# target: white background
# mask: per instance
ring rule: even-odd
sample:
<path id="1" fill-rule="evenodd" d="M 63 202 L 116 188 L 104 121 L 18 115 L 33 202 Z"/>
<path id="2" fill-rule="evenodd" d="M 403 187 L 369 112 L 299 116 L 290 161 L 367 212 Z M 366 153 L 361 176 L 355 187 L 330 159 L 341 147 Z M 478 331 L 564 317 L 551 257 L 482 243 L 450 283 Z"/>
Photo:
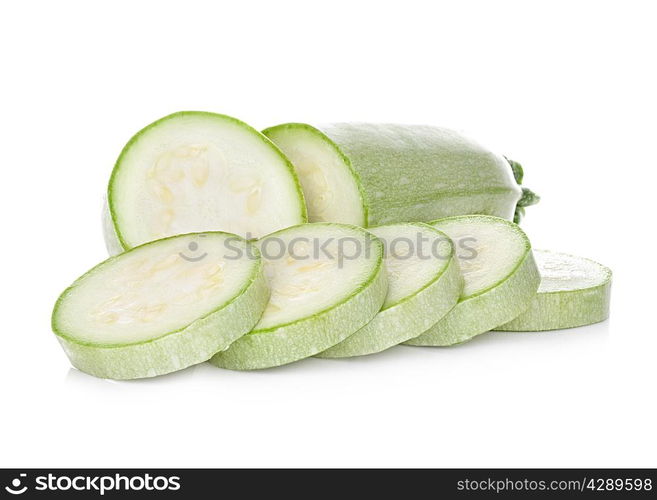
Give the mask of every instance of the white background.
<path id="1" fill-rule="evenodd" d="M 650 2 L 385 2 L 330 1 L 208 2 L 71 2 L 5 2 L 0 9 L 0 138 L 2 331 L 0 335 L 0 466 L 465 466 L 657 466 L 655 390 L 657 349 L 655 321 L 655 197 L 657 89 L 655 15 Z M 191 109 L 233 114 L 259 128 L 285 121 L 376 121 L 437 124 L 465 131 L 524 164 L 527 184 L 544 197 L 540 205 L 530 208 L 524 226 L 536 246 L 589 256 L 614 268 L 612 318 L 604 324 L 574 330 L 533 334 L 486 334 L 465 345 L 447 349 L 398 347 L 380 355 L 345 361 L 311 359 L 274 370 L 246 373 L 226 371 L 203 365 L 157 379 L 122 383 L 99 380 L 72 369 L 50 330 L 50 312 L 57 295 L 80 274 L 106 257 L 100 226 L 101 200 L 113 162 L 124 143 L 141 127 L 170 112 Z"/>

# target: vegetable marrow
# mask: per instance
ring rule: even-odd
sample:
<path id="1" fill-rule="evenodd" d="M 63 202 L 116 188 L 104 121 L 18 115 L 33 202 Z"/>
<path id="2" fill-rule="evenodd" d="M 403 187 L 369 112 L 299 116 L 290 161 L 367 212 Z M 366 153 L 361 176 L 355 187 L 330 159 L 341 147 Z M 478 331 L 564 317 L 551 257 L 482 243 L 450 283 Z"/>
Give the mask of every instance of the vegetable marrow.
<path id="1" fill-rule="evenodd" d="M 388 293 L 382 309 L 369 323 L 339 344 L 317 355 L 324 358 L 335 358 L 356 356 L 376 353 L 420 335 L 437 322 L 455 306 L 463 288 L 463 281 L 451 240 L 443 233 L 425 223 L 402 223 L 369 229 L 384 243 L 386 254 L 385 262 L 389 285 Z"/>
<path id="2" fill-rule="evenodd" d="M 269 298 L 263 263 L 256 247 L 237 236 L 218 232 L 209 232 L 176 236 L 145 244 L 103 262 L 82 276 L 61 294 L 55 305 L 52 318 L 52 328 L 72 364 L 82 371 L 102 378 L 127 379 L 150 377 L 172 372 L 208 360 L 211 356 L 251 330 L 260 318 Z"/>
<path id="3" fill-rule="evenodd" d="M 427 126 L 368 124 L 334 124 L 319 128 L 299 123 L 288 123 L 266 129 L 262 132 L 279 146 L 292 162 L 301 182 L 307 203 L 310 221 L 328 221 L 354 224 L 366 227 L 409 221 L 429 221 L 444 217 L 467 214 L 487 214 L 509 219 L 519 218 L 525 207 L 538 201 L 538 197 L 525 188 L 525 197 L 519 184 L 524 173 L 519 165 L 487 150 L 475 142 L 451 130 Z"/>
<path id="4" fill-rule="evenodd" d="M 258 243 L 265 263 L 265 267 L 271 290 L 271 299 L 260 321 L 252 332 L 239 339 L 226 350 L 215 355 L 210 361 L 218 367 L 240 370 L 269 368 L 289 363 L 317 354 L 342 341 L 368 323 L 382 307 L 387 291 L 387 279 L 383 264 L 383 245 L 376 237 L 361 228 L 338 224 L 316 223 L 302 225 L 279 231 L 262 239 Z"/>
<path id="5" fill-rule="evenodd" d="M 409 340 L 405 344 L 421 346 L 447 346 L 463 342 L 499 326 L 518 316 L 528 308 L 538 289 L 540 278 L 528 238 L 516 224 L 500 218 L 477 215 L 453 217 L 435 221 L 432 225 L 450 236 L 456 247 L 457 255 L 464 280 L 464 289 L 458 304 L 441 320 L 419 337 Z"/>
<path id="6" fill-rule="evenodd" d="M 108 187 L 104 226 L 107 246 L 111 254 L 154 240 L 177 234 L 201 231 L 226 231 L 246 237 L 259 237 L 279 229 L 305 222 L 306 211 L 300 186 L 289 161 L 266 137 L 239 120 L 223 115 L 204 112 L 178 112 L 160 119 L 137 133 L 124 148 L 115 165 Z"/>
<path id="7" fill-rule="evenodd" d="M 566 254 L 539 250 L 534 253 L 541 276 L 541 280 L 537 295 L 532 301 L 530 307 L 518 317 L 495 329 L 506 331 L 538 331 L 568 328 L 587 325 L 603 321 L 608 318 L 612 276 L 611 269 L 591 260 Z"/>

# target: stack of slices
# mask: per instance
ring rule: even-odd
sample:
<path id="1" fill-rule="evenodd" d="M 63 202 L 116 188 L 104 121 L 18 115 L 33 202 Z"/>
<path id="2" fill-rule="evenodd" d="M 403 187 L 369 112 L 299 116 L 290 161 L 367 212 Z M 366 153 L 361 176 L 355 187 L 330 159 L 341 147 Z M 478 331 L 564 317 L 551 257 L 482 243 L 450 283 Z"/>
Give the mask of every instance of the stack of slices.
<path id="1" fill-rule="evenodd" d="M 451 346 L 492 330 L 535 331 L 577 327 L 603 321 L 608 317 L 611 271 L 593 261 L 564 254 L 532 250 L 529 239 L 516 223 L 538 197 L 521 185 L 523 174 L 521 166 L 450 130 L 424 126 L 338 124 L 320 128 L 296 123 L 274 126 L 261 133 L 235 118 L 206 112 L 180 112 L 161 119 L 138 132 L 122 150 L 109 181 L 104 226 L 110 258 L 77 279 L 56 301 L 52 319 L 53 330 L 74 367 L 102 378 L 131 379 L 162 375 L 207 361 L 221 368 L 243 370 L 276 367 L 309 357 L 344 358 L 376 353 L 400 344 L 419 346 Z"/>

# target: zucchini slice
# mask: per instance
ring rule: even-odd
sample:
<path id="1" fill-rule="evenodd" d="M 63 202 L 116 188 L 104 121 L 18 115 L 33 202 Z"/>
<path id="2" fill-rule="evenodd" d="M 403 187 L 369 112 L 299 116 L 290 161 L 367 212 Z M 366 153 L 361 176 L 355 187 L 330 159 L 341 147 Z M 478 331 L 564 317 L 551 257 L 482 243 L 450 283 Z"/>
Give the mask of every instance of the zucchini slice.
<path id="1" fill-rule="evenodd" d="M 150 377 L 172 372 L 204 361 L 252 329 L 259 319 L 269 298 L 263 263 L 255 247 L 238 236 L 216 232 L 180 235 L 148 243 L 102 262 L 81 277 L 62 293 L 55 305 L 52 317 L 52 328 L 74 367 L 101 378 L 126 379 Z"/>
<path id="2" fill-rule="evenodd" d="M 306 211 L 300 185 L 288 160 L 267 138 L 243 122 L 228 116 L 204 112 L 179 112 L 165 117 L 142 129 L 125 146 L 116 163 L 108 187 L 104 226 L 107 246 L 111 254 L 154 240 L 173 235 L 201 231 L 225 231 L 249 238 L 262 236 L 282 228 L 306 222 Z"/>
<path id="3" fill-rule="evenodd" d="M 325 358 L 341 358 L 376 353 L 420 335 L 437 322 L 456 305 L 463 288 L 463 281 L 452 243 L 447 235 L 424 223 L 401 223 L 368 229 L 384 243 L 386 253 L 385 262 L 389 285 L 388 293 L 382 309 L 368 324 L 340 343 L 316 356 Z"/>
<path id="4" fill-rule="evenodd" d="M 519 165 L 489 151 L 475 142 L 451 130 L 428 126 L 351 123 L 340 123 L 317 128 L 303 123 L 288 123 L 266 129 L 262 132 L 279 146 L 292 162 L 303 187 L 311 222 L 326 221 L 356 224 L 364 227 L 411 221 L 431 221 L 443 217 L 467 214 L 486 214 L 513 220 L 517 204 L 520 208 L 539 201 L 537 196 L 523 196 L 521 187 L 522 171 Z"/>
<path id="5" fill-rule="evenodd" d="M 523 231 L 515 223 L 496 217 L 472 215 L 448 218 L 435 221 L 432 225 L 450 236 L 456 247 L 457 256 L 464 279 L 464 289 L 458 304 L 441 320 L 419 337 L 406 341 L 407 345 L 428 346 L 447 346 L 463 342 L 506 323 L 526 310 L 535 296 L 540 282 L 540 276 L 532 252 L 529 240 Z"/>
<path id="6" fill-rule="evenodd" d="M 271 299 L 260 321 L 252 332 L 239 339 L 226 350 L 215 355 L 210 361 L 218 367 L 241 370 L 269 368 L 289 363 L 312 356 L 342 341 L 368 323 L 382 307 L 387 291 L 387 278 L 383 264 L 383 245 L 374 235 L 358 227 L 338 224 L 316 223 L 289 228 L 269 235 L 257 242 L 265 263 L 265 267 L 271 290 Z"/>
<path id="7" fill-rule="evenodd" d="M 535 249 L 534 253 L 541 277 L 539 289 L 529 308 L 517 318 L 495 329 L 506 331 L 540 331 L 569 328 L 593 324 L 606 320 L 609 314 L 612 273 L 610 269 L 592 260 L 567 254 Z"/>

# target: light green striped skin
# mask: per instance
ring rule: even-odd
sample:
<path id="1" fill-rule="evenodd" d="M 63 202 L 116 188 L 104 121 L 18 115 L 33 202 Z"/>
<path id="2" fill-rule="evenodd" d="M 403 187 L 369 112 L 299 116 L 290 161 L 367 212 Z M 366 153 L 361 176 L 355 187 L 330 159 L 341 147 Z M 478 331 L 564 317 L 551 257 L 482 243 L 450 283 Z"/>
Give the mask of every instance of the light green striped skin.
<path id="1" fill-rule="evenodd" d="M 527 309 L 535 296 L 540 282 L 540 276 L 534 259 L 529 240 L 519 227 L 512 222 L 503 221 L 522 237 L 525 243 L 525 250 L 518 263 L 509 275 L 486 289 L 469 296 L 463 296 L 455 307 L 441 320 L 423 334 L 406 342 L 407 345 L 420 346 L 448 346 L 464 342 L 476 336 L 489 331 L 515 318 Z M 459 219 L 458 217 L 435 221 L 431 224 L 440 229 L 443 222 Z M 487 218 L 480 216 L 462 216 L 466 217 Z"/>
<path id="2" fill-rule="evenodd" d="M 394 303 L 386 306 L 366 325 L 348 338 L 331 348 L 315 356 L 322 358 L 339 358 L 365 355 L 377 353 L 420 335 L 446 315 L 457 303 L 463 287 L 463 281 L 452 245 L 450 254 L 444 257 L 445 264 L 430 282 Z M 441 239 L 450 240 L 445 234 L 423 223 L 408 224 L 422 228 L 431 228 Z"/>
<path id="3" fill-rule="evenodd" d="M 260 318 L 269 298 L 269 290 L 263 270 L 263 264 L 255 247 L 251 248 L 258 261 L 250 278 L 238 294 L 215 310 L 181 329 L 150 340 L 129 344 L 97 344 L 80 341 L 68 335 L 59 327 L 58 307 L 63 299 L 80 281 L 93 274 L 105 264 L 148 245 L 157 245 L 160 239 L 134 248 L 120 255 L 112 257 L 87 272 L 62 293 L 55 305 L 52 316 L 52 329 L 73 366 L 86 373 L 102 378 L 122 380 L 152 377 L 169 373 L 206 361 L 219 350 L 227 348 L 231 343 L 251 330 Z"/>
<path id="4" fill-rule="evenodd" d="M 430 221 L 444 217 L 466 214 L 488 214 L 511 220 L 522 193 L 505 158 L 487 150 L 475 142 L 451 130 L 429 126 L 353 123 L 341 123 L 318 127 L 297 123 L 289 123 L 268 128 L 262 132 L 286 152 L 287 146 L 277 140 L 280 134 L 292 131 L 317 135 L 332 145 L 342 157 L 345 167 L 350 170 L 361 194 L 364 225 L 372 226 L 411 221 Z"/>
<path id="5" fill-rule="evenodd" d="M 495 329 L 502 331 L 543 331 L 570 328 L 588 325 L 604 321 L 609 315 L 612 273 L 609 268 L 588 259 L 559 253 L 536 250 L 535 252 L 539 266 L 539 272 L 544 276 L 537 294 L 526 311 L 511 321 Z M 598 268 L 592 283 L 582 284 L 577 277 L 577 273 L 586 273 L 591 267 Z M 554 279 L 555 270 L 571 274 L 571 278 L 553 280 L 552 285 L 546 283 L 545 275 L 549 274 Z M 543 263 L 546 258 L 559 269 L 549 268 Z"/>
<path id="6" fill-rule="evenodd" d="M 381 308 L 386 296 L 388 287 L 387 278 L 383 264 L 383 244 L 370 233 L 354 226 L 353 229 L 364 233 L 371 246 L 372 257 L 376 262 L 372 272 L 349 297 L 318 313 L 289 323 L 262 330 L 254 330 L 236 341 L 226 350 L 218 353 L 209 361 L 217 367 L 236 370 L 249 370 L 270 368 L 287 364 L 315 355 L 339 343 L 369 322 Z M 272 234 L 293 230 L 302 226 L 295 226 Z"/>

